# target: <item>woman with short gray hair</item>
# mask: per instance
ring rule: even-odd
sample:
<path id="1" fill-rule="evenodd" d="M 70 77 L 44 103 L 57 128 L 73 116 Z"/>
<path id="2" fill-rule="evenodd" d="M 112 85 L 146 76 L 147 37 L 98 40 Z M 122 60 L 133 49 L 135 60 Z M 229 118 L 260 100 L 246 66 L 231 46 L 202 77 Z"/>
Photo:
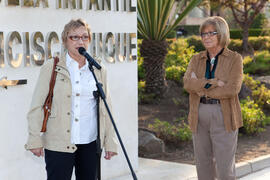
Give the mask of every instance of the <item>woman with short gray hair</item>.
<path id="1" fill-rule="evenodd" d="M 193 141 L 197 172 L 199 180 L 213 180 L 217 178 L 219 180 L 232 180 L 236 179 L 235 170 L 235 155 L 237 144 L 238 128 L 243 125 L 240 105 L 238 95 L 241 87 L 243 76 L 243 67 L 241 55 L 228 49 L 227 47 L 230 39 L 228 25 L 224 19 L 220 17 L 214 16 L 206 19 L 200 27 L 200 33 L 203 44 L 206 50 L 194 55 L 191 60 L 184 76 L 184 87 L 189 93 L 189 115 L 188 119 L 193 135 Z"/>

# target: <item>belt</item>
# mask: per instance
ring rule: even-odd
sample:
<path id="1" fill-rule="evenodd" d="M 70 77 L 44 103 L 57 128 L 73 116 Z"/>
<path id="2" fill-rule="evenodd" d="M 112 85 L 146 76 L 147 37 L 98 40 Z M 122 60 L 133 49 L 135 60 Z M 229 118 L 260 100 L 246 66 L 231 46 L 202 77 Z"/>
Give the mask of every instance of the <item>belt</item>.
<path id="1" fill-rule="evenodd" d="M 201 97 L 200 100 L 201 103 L 206 104 L 220 104 L 220 100 L 219 99 L 215 99 L 203 97 Z"/>

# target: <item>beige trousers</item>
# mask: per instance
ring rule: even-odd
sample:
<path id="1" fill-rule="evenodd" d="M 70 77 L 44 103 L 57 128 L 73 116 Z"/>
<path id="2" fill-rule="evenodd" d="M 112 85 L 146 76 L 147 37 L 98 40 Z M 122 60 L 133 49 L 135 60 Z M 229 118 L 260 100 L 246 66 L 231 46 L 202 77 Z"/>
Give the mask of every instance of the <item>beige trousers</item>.
<path id="1" fill-rule="evenodd" d="M 198 180 L 216 180 L 214 179 L 223 180 L 236 180 L 235 169 L 235 154 L 237 146 L 237 142 L 238 130 L 231 132 L 227 132 L 225 129 L 223 117 L 221 109 L 220 104 L 204 104 L 200 103 L 199 110 L 199 120 L 197 129 L 197 133 L 193 133 L 193 141 L 195 157 Z"/>

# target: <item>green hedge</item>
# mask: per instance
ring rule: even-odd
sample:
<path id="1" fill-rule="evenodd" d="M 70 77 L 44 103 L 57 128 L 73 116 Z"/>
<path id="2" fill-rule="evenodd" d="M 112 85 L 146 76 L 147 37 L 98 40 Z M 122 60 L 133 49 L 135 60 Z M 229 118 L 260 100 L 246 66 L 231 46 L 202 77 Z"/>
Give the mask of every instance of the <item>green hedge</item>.
<path id="1" fill-rule="evenodd" d="M 179 25 L 175 30 L 181 29 L 180 28 L 185 30 L 186 32 L 187 30 L 187 36 L 190 36 L 194 35 L 198 36 L 200 35 L 199 32 L 200 25 Z M 261 36 L 269 36 L 270 34 L 270 29 L 251 29 L 253 28 L 249 29 L 249 37 L 256 36 L 254 37 Z M 242 34 L 243 30 L 241 29 L 230 29 L 230 38 L 233 39 L 242 39 Z"/>
<path id="2" fill-rule="evenodd" d="M 249 29 L 249 37 L 252 36 L 256 36 L 254 37 L 261 36 L 269 36 L 270 34 L 270 29 Z M 243 30 L 241 29 L 231 29 L 230 32 L 230 38 L 233 39 L 242 39 L 242 34 Z"/>
<path id="3" fill-rule="evenodd" d="M 249 37 L 249 41 L 248 39 L 249 44 L 253 47 L 255 51 L 270 50 L 270 36 L 260 36 L 258 37 Z M 194 50 L 197 52 L 204 50 L 206 50 L 205 49 L 202 43 L 200 36 L 191 36 L 187 38 L 188 46 L 190 47 L 194 46 Z M 241 52 L 242 50 L 242 40 L 238 39 L 231 39 L 230 43 L 228 46 L 228 48 L 234 51 Z"/>
<path id="4" fill-rule="evenodd" d="M 187 30 L 187 34 L 188 36 L 195 35 L 199 35 L 199 29 L 200 25 L 181 25 L 177 27 L 176 30 L 180 29 L 180 28 L 185 30 L 186 32 Z"/>

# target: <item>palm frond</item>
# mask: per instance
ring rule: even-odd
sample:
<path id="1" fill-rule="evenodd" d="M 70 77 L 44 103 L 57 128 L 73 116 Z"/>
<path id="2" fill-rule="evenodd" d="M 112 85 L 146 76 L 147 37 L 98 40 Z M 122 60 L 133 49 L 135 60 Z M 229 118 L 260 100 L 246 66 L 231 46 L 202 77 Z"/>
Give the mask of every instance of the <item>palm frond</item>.
<path id="1" fill-rule="evenodd" d="M 176 27 L 183 18 L 195 7 L 203 0 L 191 0 L 187 7 L 185 7 L 183 11 L 179 15 L 177 19 L 173 19 L 176 17 L 174 15 L 171 20 L 170 17 L 175 0 L 137 0 L 138 6 L 137 4 L 138 12 L 137 20 L 138 22 L 138 32 L 142 35 L 144 39 L 159 40 L 164 40 L 169 33 L 176 28 Z M 177 13 L 179 11 L 178 10 L 183 8 L 183 1 L 176 9 Z M 182 0 L 186 2 L 188 0 Z"/>

